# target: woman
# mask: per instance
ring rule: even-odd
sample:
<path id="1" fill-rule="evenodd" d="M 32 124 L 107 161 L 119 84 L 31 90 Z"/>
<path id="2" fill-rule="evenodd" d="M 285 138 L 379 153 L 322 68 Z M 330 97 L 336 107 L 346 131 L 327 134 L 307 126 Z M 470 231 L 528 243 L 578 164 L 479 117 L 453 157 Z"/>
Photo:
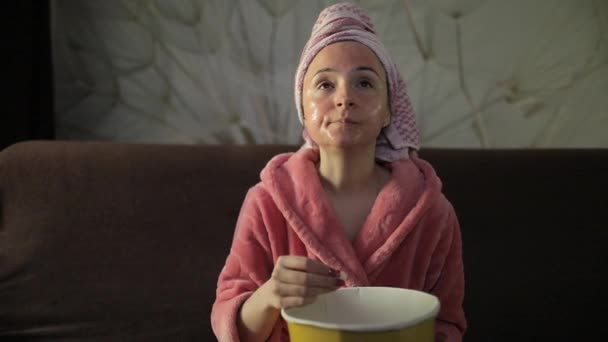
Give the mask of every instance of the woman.
<path id="1" fill-rule="evenodd" d="M 324 8 L 314 26 L 311 37 L 304 49 L 296 75 L 295 96 L 297 109 L 304 126 L 305 146 L 297 152 L 278 155 L 271 160 L 261 173 L 261 181 L 248 192 L 240 213 L 231 250 L 218 281 L 217 297 L 212 310 L 212 324 L 219 341 L 289 341 L 289 336 L 280 314 L 281 309 L 310 303 L 320 294 L 332 291 L 342 286 L 386 286 L 416 289 L 437 295 L 442 305 L 436 321 L 437 340 L 460 341 L 466 328 L 463 309 L 464 279 L 459 225 L 452 206 L 441 193 L 441 182 L 430 165 L 417 157 L 418 135 L 413 112 L 398 70 L 374 32 L 370 19 L 362 9 L 350 4 L 343 3 Z"/>

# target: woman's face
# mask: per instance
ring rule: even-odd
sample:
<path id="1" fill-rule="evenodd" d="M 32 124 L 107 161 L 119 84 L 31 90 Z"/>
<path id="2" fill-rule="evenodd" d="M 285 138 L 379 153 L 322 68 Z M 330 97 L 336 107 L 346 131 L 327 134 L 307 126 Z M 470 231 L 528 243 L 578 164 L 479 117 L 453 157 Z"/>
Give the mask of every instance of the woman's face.
<path id="1" fill-rule="evenodd" d="M 342 148 L 374 145 L 381 130 L 390 120 L 387 85 L 384 69 L 375 54 L 366 46 L 358 42 L 346 41 L 332 44 L 322 49 L 315 57 L 306 72 L 303 85 L 302 100 L 305 128 L 314 142 L 321 147 L 335 147 Z"/>

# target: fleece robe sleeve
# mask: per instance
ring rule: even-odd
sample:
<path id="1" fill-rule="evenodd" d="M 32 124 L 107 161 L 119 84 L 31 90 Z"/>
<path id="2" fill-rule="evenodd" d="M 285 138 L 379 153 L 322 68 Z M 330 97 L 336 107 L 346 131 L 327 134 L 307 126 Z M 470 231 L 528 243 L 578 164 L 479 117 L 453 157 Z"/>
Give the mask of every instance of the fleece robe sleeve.
<path id="1" fill-rule="evenodd" d="M 219 276 L 216 293 L 216 300 L 212 307 L 211 320 L 214 333 L 220 342 L 235 342 L 239 341 L 237 325 L 237 320 L 240 308 L 245 301 L 270 277 L 274 265 L 266 227 L 271 224 L 272 218 L 268 217 L 267 211 L 262 210 L 264 193 L 254 188 L 248 192 L 243 203 L 237 222 L 231 248 L 224 267 Z"/>
<path id="2" fill-rule="evenodd" d="M 432 264 L 439 268 L 438 276 L 436 280 L 428 291 L 438 297 L 441 305 L 436 321 L 436 330 L 438 337 L 438 342 L 442 340 L 439 338 L 440 334 L 444 341 L 455 342 L 460 342 L 466 329 L 466 321 L 463 308 L 464 290 L 464 272 L 462 256 L 462 243 L 459 223 L 453 208 L 450 204 L 449 207 L 449 213 L 447 217 L 445 229 L 434 252 Z"/>

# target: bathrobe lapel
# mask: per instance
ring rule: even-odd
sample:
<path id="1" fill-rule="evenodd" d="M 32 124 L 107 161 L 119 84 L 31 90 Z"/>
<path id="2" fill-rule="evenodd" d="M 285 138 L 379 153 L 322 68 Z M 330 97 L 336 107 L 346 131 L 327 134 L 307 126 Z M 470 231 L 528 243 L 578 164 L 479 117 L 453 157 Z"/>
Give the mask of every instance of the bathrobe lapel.
<path id="1" fill-rule="evenodd" d="M 392 171 L 390 180 L 380 192 L 367 218 L 353 241 L 349 241 L 321 185 L 315 164 L 318 160 L 318 151 L 307 149 L 293 153 L 279 155 L 273 159 L 261 174 L 262 181 L 289 225 L 302 241 L 311 256 L 330 267 L 347 273 L 347 286 L 366 286 L 374 282 L 368 277 L 378 274 L 385 262 L 400 245 L 420 219 L 438 194 L 439 182 L 431 166 L 418 159 L 411 159 L 394 162 L 389 165 Z"/>

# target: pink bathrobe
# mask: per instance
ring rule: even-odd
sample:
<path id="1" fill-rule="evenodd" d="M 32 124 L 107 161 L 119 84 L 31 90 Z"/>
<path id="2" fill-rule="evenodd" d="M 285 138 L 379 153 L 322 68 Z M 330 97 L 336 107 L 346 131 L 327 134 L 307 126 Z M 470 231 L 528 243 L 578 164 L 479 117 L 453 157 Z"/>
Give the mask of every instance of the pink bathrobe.
<path id="1" fill-rule="evenodd" d="M 261 182 L 250 189 L 244 201 L 237 224 L 232 247 L 218 281 L 217 296 L 212 311 L 212 326 L 220 342 L 239 341 L 236 321 L 240 307 L 258 287 L 268 280 L 278 257 L 284 255 L 299 255 L 314 259 L 332 268 L 347 272 L 346 286 L 384 286 L 416 289 L 431 293 L 439 298 L 441 306 L 436 322 L 436 331 L 448 337 L 446 341 L 460 341 L 467 326 L 463 310 L 464 278 L 459 224 L 453 208 L 441 192 L 441 182 L 431 165 L 416 157 L 390 163 L 391 177 L 379 194 L 365 222 L 352 242 L 347 237 L 322 188 L 315 163 L 319 157 L 318 149 L 302 149 L 297 152 L 278 155 L 272 159 L 261 173 Z M 268 341 L 290 341 L 285 323 L 280 317 Z"/>

